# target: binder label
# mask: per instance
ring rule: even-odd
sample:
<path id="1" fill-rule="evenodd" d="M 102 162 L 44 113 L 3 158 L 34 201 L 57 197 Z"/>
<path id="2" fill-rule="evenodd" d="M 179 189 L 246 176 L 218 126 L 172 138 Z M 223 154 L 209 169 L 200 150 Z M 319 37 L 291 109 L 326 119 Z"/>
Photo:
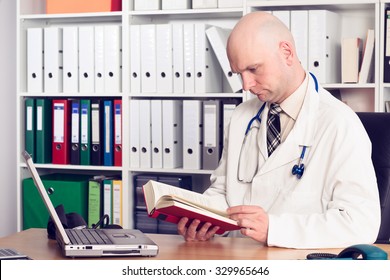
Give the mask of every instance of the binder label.
<path id="1" fill-rule="evenodd" d="M 95 144 L 100 144 L 100 118 L 99 105 L 97 104 L 92 104 L 92 124 L 94 124 L 92 128 L 92 143 Z"/>
<path id="2" fill-rule="evenodd" d="M 28 106 L 27 109 L 27 122 L 26 127 L 27 125 L 27 131 L 32 131 L 33 129 L 33 108 L 30 106 Z"/>
<path id="3" fill-rule="evenodd" d="M 108 132 L 110 127 L 111 126 L 110 121 L 110 115 L 111 113 L 110 106 L 105 106 L 105 126 L 107 129 Z M 105 151 L 106 153 L 110 153 L 111 151 L 111 144 L 110 133 L 105 133 Z"/>
<path id="4" fill-rule="evenodd" d="M 121 106 L 120 104 L 116 104 L 115 107 L 115 144 L 120 144 L 122 143 L 121 122 Z"/>
<path id="5" fill-rule="evenodd" d="M 42 131 L 42 120 L 43 122 L 42 113 L 42 106 L 38 106 L 37 109 L 37 131 Z"/>
<path id="6" fill-rule="evenodd" d="M 79 141 L 79 111 L 78 104 L 72 104 L 72 124 L 71 129 L 72 127 L 71 138 L 71 142 L 74 143 L 78 143 Z"/>
<path id="7" fill-rule="evenodd" d="M 54 139 L 53 139 L 55 143 L 64 143 L 64 131 L 65 119 L 64 108 L 64 104 L 59 103 L 55 103 L 54 106 L 54 123 L 56 124 L 54 127 Z"/>
<path id="8" fill-rule="evenodd" d="M 81 115 L 81 143 L 84 144 L 88 144 L 88 105 L 86 104 L 82 104 Z"/>
<path id="9" fill-rule="evenodd" d="M 204 113 L 205 118 L 204 121 L 205 125 L 204 126 L 205 130 L 204 135 L 205 144 L 204 142 L 205 147 L 216 147 L 217 145 L 216 135 L 217 135 L 217 109 L 215 105 L 205 105 L 204 108 L 205 112 Z"/>

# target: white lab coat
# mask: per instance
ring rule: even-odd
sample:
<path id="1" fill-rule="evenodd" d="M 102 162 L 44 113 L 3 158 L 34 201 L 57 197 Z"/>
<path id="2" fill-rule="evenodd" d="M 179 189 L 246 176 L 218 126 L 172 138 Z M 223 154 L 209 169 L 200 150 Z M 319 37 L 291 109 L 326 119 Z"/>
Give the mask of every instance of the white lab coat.
<path id="1" fill-rule="evenodd" d="M 217 204 L 221 207 L 240 205 L 258 205 L 265 209 L 269 215 L 268 246 L 304 248 L 344 247 L 359 243 L 373 243 L 376 239 L 380 224 L 380 205 L 375 173 L 371 159 L 371 144 L 367 134 L 357 115 L 347 106 L 335 98 L 320 86 L 318 94 L 315 89 L 314 80 L 310 77 L 307 91 L 300 113 L 292 130 L 285 140 L 268 159 L 266 140 L 266 121 L 268 110 L 267 105 L 262 114 L 259 136 L 259 169 L 251 184 L 238 182 L 237 173 L 238 161 L 246 127 L 249 121 L 257 112 L 263 103 L 257 99 L 252 99 L 239 105 L 232 116 L 228 131 L 226 132 L 223 153 L 219 166 L 211 176 L 212 185 L 204 194 L 214 197 Z M 292 174 L 292 167 L 297 164 L 302 150 L 302 146 L 308 146 L 304 160 L 305 170 L 301 180 Z"/>

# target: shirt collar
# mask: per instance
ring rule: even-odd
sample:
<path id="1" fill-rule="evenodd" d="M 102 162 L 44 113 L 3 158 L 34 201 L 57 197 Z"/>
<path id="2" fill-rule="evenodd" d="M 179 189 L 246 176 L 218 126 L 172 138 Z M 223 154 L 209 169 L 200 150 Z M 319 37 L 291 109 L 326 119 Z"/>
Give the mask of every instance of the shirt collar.
<path id="1" fill-rule="evenodd" d="M 301 85 L 299 86 L 295 92 L 294 92 L 280 104 L 281 109 L 282 108 L 283 112 L 287 114 L 288 116 L 294 120 L 296 120 L 303 104 L 307 89 L 308 83 L 308 78 L 309 74 L 306 72 L 305 78 Z"/>

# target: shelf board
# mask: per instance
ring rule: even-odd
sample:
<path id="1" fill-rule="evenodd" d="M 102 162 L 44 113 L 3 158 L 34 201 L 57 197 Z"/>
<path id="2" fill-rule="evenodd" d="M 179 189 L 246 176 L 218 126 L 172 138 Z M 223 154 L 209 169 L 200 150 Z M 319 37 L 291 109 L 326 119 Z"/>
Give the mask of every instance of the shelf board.
<path id="1" fill-rule="evenodd" d="M 38 163 L 34 164 L 37 169 L 55 169 L 70 170 L 74 170 L 78 171 L 83 170 L 88 171 L 86 170 L 96 171 L 94 170 L 103 171 L 116 171 L 121 172 L 123 167 L 119 166 L 103 166 L 81 165 L 77 165 L 47 164 L 36 164 Z M 27 164 L 23 163 L 19 165 L 22 167 L 26 167 L 27 169 Z"/>
<path id="2" fill-rule="evenodd" d="M 98 93 L 100 94 L 94 93 L 64 93 L 60 92 L 56 93 L 37 93 L 21 92 L 18 97 L 35 97 L 48 98 L 46 97 L 53 98 L 58 98 L 79 97 L 89 97 L 100 98 L 98 97 L 105 98 L 119 98 L 123 97 L 123 93 Z"/>
<path id="3" fill-rule="evenodd" d="M 96 13 L 73 13 L 53 14 L 30 14 L 20 15 L 19 18 L 22 19 L 62 19 L 67 18 L 71 19 L 80 18 L 87 18 L 108 17 L 120 17 L 122 16 L 122 12 L 100 12 Z"/>
<path id="4" fill-rule="evenodd" d="M 142 11 L 129 11 L 129 15 L 136 16 L 143 16 L 164 15 L 192 15 L 213 14 L 225 14 L 229 15 L 233 14 L 242 15 L 243 11 L 243 8 L 223 8 L 219 9 L 195 9 L 173 10 L 164 10 Z"/>
<path id="5" fill-rule="evenodd" d="M 353 1 L 343 0 L 321 0 L 317 1 L 299 0 L 286 1 L 280 0 L 273 1 L 255 0 L 252 1 L 248 0 L 247 3 L 247 8 L 266 7 L 276 7 L 280 8 L 285 7 L 297 7 L 304 7 L 302 8 L 308 7 L 325 8 L 331 6 L 339 10 L 351 9 L 351 7 L 356 8 L 360 8 L 365 7 L 368 5 L 378 4 L 378 0 L 357 0 Z"/>
<path id="6" fill-rule="evenodd" d="M 375 84 L 373 83 L 332 83 L 330 84 L 322 84 L 323 87 L 327 89 L 375 89 Z"/>
<path id="7" fill-rule="evenodd" d="M 139 94 L 130 94 L 130 97 L 137 98 L 180 98 L 184 99 L 189 98 L 241 98 L 243 97 L 243 93 L 194 93 L 190 94 L 184 93 L 141 93 Z"/>
<path id="8" fill-rule="evenodd" d="M 149 173 L 160 173 L 179 174 L 187 174 L 206 175 L 210 175 L 215 170 L 204 170 L 184 169 L 180 168 L 174 169 L 170 169 L 142 168 L 130 168 L 129 170 L 130 172 Z"/>

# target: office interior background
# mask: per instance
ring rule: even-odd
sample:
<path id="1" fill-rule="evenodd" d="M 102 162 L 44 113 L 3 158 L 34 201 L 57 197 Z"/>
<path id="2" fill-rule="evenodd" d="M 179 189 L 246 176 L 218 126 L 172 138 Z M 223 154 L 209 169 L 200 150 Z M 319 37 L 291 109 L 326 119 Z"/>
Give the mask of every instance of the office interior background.
<path id="1" fill-rule="evenodd" d="M 16 0 L 0 0 L 0 27 L 2 38 L 2 44 L 0 44 L 0 90 L 2 99 L 0 111 L 2 115 L 0 119 L 2 134 L 0 142 L 2 146 L 2 151 L 0 155 L 1 180 L 0 211 L 0 237 L 17 231 L 19 226 L 17 212 L 18 190 L 20 184 L 17 171 L 20 167 L 18 149 L 18 138 L 22 138 L 20 132 L 20 125 L 16 120 L 21 108 L 17 101 L 16 95 L 18 94 L 16 85 L 21 82 L 17 80 L 16 66 L 24 62 L 18 61 L 16 36 L 17 28 Z M 356 111 L 384 111 L 384 101 L 390 100 L 390 91 L 388 86 L 378 82 L 374 85 L 349 86 L 341 87 L 346 94 L 342 99 Z M 377 30 L 375 36 L 380 36 L 379 29 L 379 16 L 375 14 L 377 6 L 368 1 L 369 13 L 360 7 L 368 3 L 363 3 L 357 10 L 353 10 L 352 23 L 350 19 L 345 21 L 349 23 L 346 28 L 348 35 L 358 33 L 359 37 L 364 37 L 368 26 Z M 343 0 L 341 5 L 359 3 L 364 1 Z M 301 4 L 308 7 L 317 1 L 305 0 Z M 377 74 L 379 71 L 379 56 L 377 56 L 375 65 Z M 198 19 L 205 21 L 210 20 L 204 15 L 200 15 Z M 165 20 L 154 14 L 152 17 L 157 17 L 156 22 Z M 195 12 L 189 20 L 194 19 L 198 16 Z M 339 88 L 339 84 L 334 85 L 330 84 L 331 88 Z M 384 1 L 386 7 L 390 7 L 390 2 Z M 216 19 L 225 25 L 224 19 Z M 273 1 L 253 1 L 267 3 Z M 40 2 L 44 3 L 45 0 L 34 0 Z M 237 17 L 237 13 L 233 13 L 233 17 Z M 226 24 L 230 25 L 230 17 Z M 40 20 L 32 19 L 33 23 Z M 205 179 L 208 174 L 202 174 Z M 30 22 L 25 26 L 32 26 Z M 127 172 L 121 170 L 122 175 Z M 129 16 L 124 15 L 127 21 Z M 349 26 L 355 26 L 351 30 Z M 260 8 L 254 6 L 255 10 Z M 237 87 L 241 88 L 239 82 Z M 379 94 L 382 90 L 384 93 Z M 284 7 L 284 3 L 280 4 Z M 386 102 L 390 105 L 390 101 Z M 379 53 L 377 48 L 376 53 Z"/>
<path id="2" fill-rule="evenodd" d="M 16 92 L 16 1 L 12 0 L 0 0 L 0 33 L 2 38 L 0 46 L 0 94 L 1 98 L 0 105 L 0 127 L 1 131 L 0 135 L 0 146 L 3 147 L 0 153 L 0 193 L 0 237 L 16 232 L 17 227 L 16 222 L 16 162 L 16 100 L 15 96 Z"/>

